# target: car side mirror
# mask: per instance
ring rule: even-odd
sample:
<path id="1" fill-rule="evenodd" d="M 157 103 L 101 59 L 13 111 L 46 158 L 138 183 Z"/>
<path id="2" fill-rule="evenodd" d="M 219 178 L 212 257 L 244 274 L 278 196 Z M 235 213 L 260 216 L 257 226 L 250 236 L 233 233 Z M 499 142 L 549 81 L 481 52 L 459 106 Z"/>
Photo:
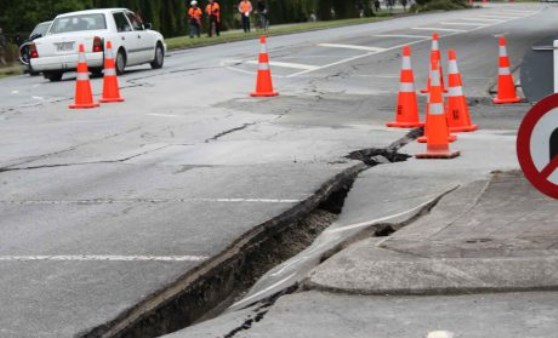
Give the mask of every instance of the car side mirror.
<path id="1" fill-rule="evenodd" d="M 142 26 L 144 26 L 144 29 L 149 30 L 153 29 L 152 28 L 152 23 L 146 23 Z"/>

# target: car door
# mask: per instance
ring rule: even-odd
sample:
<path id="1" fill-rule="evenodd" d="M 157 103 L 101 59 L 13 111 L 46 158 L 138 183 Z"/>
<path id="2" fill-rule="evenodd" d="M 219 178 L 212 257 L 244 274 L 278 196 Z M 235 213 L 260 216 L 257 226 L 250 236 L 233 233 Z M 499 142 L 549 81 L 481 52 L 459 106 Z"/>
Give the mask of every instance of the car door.
<path id="1" fill-rule="evenodd" d="M 141 21 L 134 13 L 130 11 L 126 11 L 126 15 L 132 26 L 136 35 L 137 45 L 138 62 L 144 63 L 152 61 L 154 57 L 155 53 L 155 45 L 154 36 L 149 31 L 144 29 L 143 23 Z"/>
<path id="2" fill-rule="evenodd" d="M 126 49 L 127 64 L 130 65 L 136 64 L 140 62 L 140 55 L 138 55 L 137 51 L 139 47 L 137 35 L 132 26 L 128 20 L 125 12 L 120 11 L 118 12 L 114 12 L 112 13 L 116 27 L 117 33 L 121 40 L 121 45 Z"/>

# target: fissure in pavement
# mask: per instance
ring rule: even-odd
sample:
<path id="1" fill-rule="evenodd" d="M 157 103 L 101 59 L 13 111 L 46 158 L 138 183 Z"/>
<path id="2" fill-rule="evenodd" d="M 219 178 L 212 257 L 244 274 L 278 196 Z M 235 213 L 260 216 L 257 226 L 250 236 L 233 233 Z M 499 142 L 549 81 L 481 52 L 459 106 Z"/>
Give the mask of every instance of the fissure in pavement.
<path id="1" fill-rule="evenodd" d="M 341 207 L 339 205 L 350 188 L 357 174 L 367 166 L 361 164 L 352 167 L 325 183 L 314 195 L 283 214 L 257 227 L 231 245 L 227 250 L 190 272 L 172 285 L 122 315 L 113 321 L 78 335 L 80 337 L 155 337 L 181 329 L 199 321 L 211 318 L 219 314 L 231 304 L 270 268 L 296 254 L 309 245 L 320 232 L 332 223 Z M 337 201 L 329 201 L 330 197 Z"/>
<path id="2" fill-rule="evenodd" d="M 363 162 L 344 171 L 328 181 L 310 197 L 281 215 L 255 228 L 234 243 L 226 250 L 185 275 L 166 289 L 162 290 L 110 322 L 77 335 L 84 338 L 97 337 L 140 337 L 156 337 L 179 330 L 198 322 L 217 316 L 237 300 L 266 272 L 278 264 L 294 256 L 309 246 L 320 233 L 332 224 L 342 210 L 345 199 L 359 173 L 373 165 L 406 160 L 408 156 L 397 153 L 398 149 L 415 137 L 418 131 L 413 131 L 403 139 L 399 140 L 385 149 L 368 149 L 348 155 Z M 382 156 L 385 160 L 378 160 L 377 156 Z M 278 296 L 273 295 L 268 300 Z M 256 315 L 252 321 L 257 321 Z M 264 312 L 258 319 L 263 318 Z"/>

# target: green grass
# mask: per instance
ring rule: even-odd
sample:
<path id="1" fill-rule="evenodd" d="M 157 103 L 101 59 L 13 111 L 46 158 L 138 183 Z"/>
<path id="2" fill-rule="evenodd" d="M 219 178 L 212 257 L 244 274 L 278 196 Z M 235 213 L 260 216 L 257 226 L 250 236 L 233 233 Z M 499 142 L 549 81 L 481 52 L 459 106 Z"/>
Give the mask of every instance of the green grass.
<path id="1" fill-rule="evenodd" d="M 381 11 L 376 17 L 358 18 L 338 20 L 313 22 L 272 26 L 264 33 L 269 36 L 275 36 L 310 31 L 341 27 L 352 25 L 371 23 L 390 19 L 393 14 L 386 11 Z M 253 31 L 247 34 L 238 30 L 231 30 L 233 31 L 222 32 L 220 37 L 214 37 L 210 38 L 203 34 L 201 38 L 196 38 L 192 39 L 187 36 L 183 36 L 165 39 L 169 50 L 191 48 L 225 43 L 244 40 L 257 39 L 264 31 Z M 23 74 L 23 67 L 20 65 L 14 65 L 0 68 L 0 78 Z"/>
<path id="2" fill-rule="evenodd" d="M 271 26 L 267 32 L 261 31 L 253 31 L 247 34 L 238 30 L 223 32 L 220 37 L 214 37 L 210 38 L 204 35 L 200 38 L 194 38 L 192 39 L 188 36 L 183 36 L 166 39 L 168 50 L 189 48 L 205 46 L 244 40 L 254 39 L 264 33 L 269 36 L 273 36 L 289 34 L 308 31 L 320 30 L 359 24 L 371 23 L 385 20 L 389 18 L 389 13 L 384 15 L 375 17 L 325 21 L 283 25 Z"/>
<path id="3" fill-rule="evenodd" d="M 20 65 L 12 65 L 14 66 L 3 67 L 5 68 L 0 68 L 0 78 L 2 78 L 10 76 L 23 74 L 23 67 Z"/>

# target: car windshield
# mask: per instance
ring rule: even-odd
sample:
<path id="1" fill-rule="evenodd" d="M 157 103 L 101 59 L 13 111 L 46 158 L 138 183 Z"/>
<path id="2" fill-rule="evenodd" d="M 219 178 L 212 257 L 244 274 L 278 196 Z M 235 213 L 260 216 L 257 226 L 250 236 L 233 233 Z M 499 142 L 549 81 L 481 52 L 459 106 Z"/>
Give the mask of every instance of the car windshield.
<path id="1" fill-rule="evenodd" d="M 37 35 L 39 35 L 44 36 L 47 31 L 49 27 L 52 22 L 48 21 L 50 22 L 46 22 L 38 24 L 34 29 L 30 35 L 30 37 Z"/>
<path id="2" fill-rule="evenodd" d="M 55 19 L 49 32 L 51 34 L 57 34 L 61 33 L 81 31 L 96 30 L 103 30 L 107 28 L 104 14 L 83 14 L 85 15 L 68 16 L 62 17 Z"/>

